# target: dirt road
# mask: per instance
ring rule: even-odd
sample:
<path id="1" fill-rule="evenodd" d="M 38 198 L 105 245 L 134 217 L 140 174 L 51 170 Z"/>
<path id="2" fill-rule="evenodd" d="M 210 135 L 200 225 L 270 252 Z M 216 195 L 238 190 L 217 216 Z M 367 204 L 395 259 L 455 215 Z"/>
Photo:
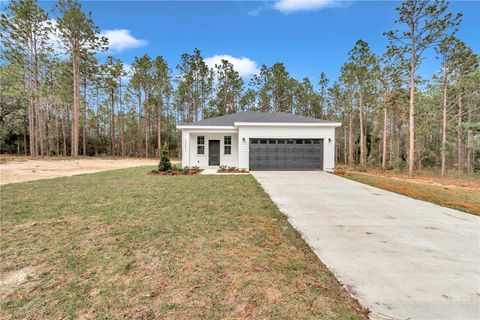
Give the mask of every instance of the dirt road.
<path id="1" fill-rule="evenodd" d="M 149 165 L 156 166 L 159 160 L 153 159 L 85 159 L 65 160 L 51 159 L 31 160 L 23 158 L 4 161 L 0 164 L 0 185 L 36 180 L 90 173 L 139 166 L 144 166 Z"/>

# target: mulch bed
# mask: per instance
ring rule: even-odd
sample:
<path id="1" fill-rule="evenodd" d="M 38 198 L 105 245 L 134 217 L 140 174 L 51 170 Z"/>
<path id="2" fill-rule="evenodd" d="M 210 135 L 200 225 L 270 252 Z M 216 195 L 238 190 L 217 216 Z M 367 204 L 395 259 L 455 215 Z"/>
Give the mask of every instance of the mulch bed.
<path id="1" fill-rule="evenodd" d="M 232 170 L 224 169 L 220 169 L 216 172 L 219 173 L 249 173 L 249 170 L 243 169 L 236 169 Z"/>
<path id="2" fill-rule="evenodd" d="M 187 170 L 177 170 L 161 171 L 153 170 L 147 173 L 148 175 L 163 176 L 175 176 L 188 175 L 188 176 L 201 174 L 200 173 L 204 170 L 202 169 L 191 169 Z"/>

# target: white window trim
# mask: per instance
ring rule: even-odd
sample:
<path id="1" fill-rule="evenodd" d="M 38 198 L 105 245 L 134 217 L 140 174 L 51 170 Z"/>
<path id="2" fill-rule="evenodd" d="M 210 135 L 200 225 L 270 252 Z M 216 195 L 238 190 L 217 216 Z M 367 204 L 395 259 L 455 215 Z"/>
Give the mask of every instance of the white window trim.
<path id="1" fill-rule="evenodd" d="M 230 135 L 224 135 L 223 144 L 223 155 L 228 157 L 232 156 L 232 136 Z M 226 154 L 225 151 L 225 146 L 230 146 L 230 154 Z M 230 144 L 225 144 L 225 137 L 230 137 Z"/>
<path id="2" fill-rule="evenodd" d="M 205 144 L 205 140 L 206 140 L 204 135 L 200 135 L 196 136 L 196 155 L 199 156 L 205 156 L 206 152 Z M 203 154 L 198 153 L 198 148 L 199 146 L 203 146 Z M 199 137 L 203 137 L 203 144 L 198 144 L 198 139 Z"/>

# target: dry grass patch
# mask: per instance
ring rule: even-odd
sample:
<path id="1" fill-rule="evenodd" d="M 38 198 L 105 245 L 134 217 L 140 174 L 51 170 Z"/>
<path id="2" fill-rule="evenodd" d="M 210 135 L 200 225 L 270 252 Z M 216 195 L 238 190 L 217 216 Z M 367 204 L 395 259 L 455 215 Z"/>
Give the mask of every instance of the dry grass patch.
<path id="1" fill-rule="evenodd" d="M 353 180 L 412 197 L 417 199 L 426 201 L 477 215 L 480 215 L 480 180 L 472 178 L 467 179 L 455 178 L 441 178 L 433 176 L 418 176 L 411 178 L 402 174 L 387 173 L 372 171 L 366 173 L 358 172 L 346 172 L 345 177 Z"/>
<path id="2" fill-rule="evenodd" d="M 86 175 L 2 186 L 2 211 L 0 269 L 2 277 L 23 270 L 35 270 L 0 296 L 0 318 L 8 319 L 27 318 L 110 318 L 215 319 L 366 319 L 365 311 L 353 300 L 294 230 L 252 176 L 199 176 L 157 177 L 144 174 L 152 168 L 132 168 Z"/>

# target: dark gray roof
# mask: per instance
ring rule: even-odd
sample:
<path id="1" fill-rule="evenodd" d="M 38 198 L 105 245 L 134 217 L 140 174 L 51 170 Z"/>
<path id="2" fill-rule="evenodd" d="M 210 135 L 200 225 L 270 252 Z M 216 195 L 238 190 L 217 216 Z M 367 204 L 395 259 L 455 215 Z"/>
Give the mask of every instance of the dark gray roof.
<path id="1" fill-rule="evenodd" d="M 292 114 L 284 112 L 277 112 L 269 113 L 250 111 L 243 112 L 205 119 L 195 122 L 183 124 L 187 126 L 234 126 L 234 122 L 260 122 L 283 123 L 335 123 L 334 121 L 324 120 Z"/>

